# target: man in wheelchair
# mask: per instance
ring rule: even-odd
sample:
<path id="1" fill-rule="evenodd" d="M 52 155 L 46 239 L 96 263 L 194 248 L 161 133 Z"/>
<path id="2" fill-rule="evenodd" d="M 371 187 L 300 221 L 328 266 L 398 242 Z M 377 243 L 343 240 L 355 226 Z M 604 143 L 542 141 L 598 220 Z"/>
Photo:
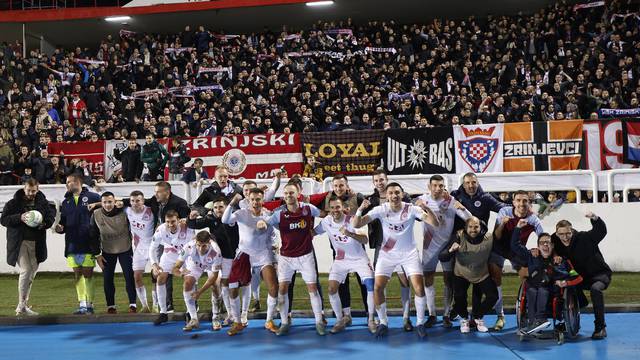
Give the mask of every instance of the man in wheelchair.
<path id="1" fill-rule="evenodd" d="M 528 275 L 524 284 L 526 288 L 527 320 L 528 324 L 521 332 L 528 335 L 536 333 L 550 325 L 548 318 L 548 312 L 550 301 L 554 296 L 559 296 L 563 288 L 577 285 L 582 281 L 582 277 L 574 270 L 570 262 L 558 256 L 554 256 L 554 247 L 549 233 L 543 233 L 539 235 L 536 248 L 529 251 L 520 241 L 520 230 L 527 225 L 527 220 L 521 219 L 514 230 L 511 241 L 511 249 L 518 256 L 527 261 Z M 553 311 L 553 313 L 562 313 L 562 311 Z"/>

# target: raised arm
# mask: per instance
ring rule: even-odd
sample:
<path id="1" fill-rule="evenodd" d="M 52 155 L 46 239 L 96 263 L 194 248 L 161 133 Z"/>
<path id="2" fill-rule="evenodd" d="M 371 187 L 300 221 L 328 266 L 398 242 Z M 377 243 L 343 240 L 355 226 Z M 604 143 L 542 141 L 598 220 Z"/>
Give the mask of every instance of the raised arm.
<path id="1" fill-rule="evenodd" d="M 340 228 L 341 235 L 342 234 L 352 238 L 362 244 L 367 244 L 368 242 L 368 236 L 364 234 L 359 234 L 355 232 L 351 231 L 345 226 L 344 226 Z"/>
<path id="2" fill-rule="evenodd" d="M 607 234 L 607 230 L 606 225 L 603 220 L 592 212 L 588 212 L 585 216 L 590 219 L 592 225 L 592 229 L 587 232 L 590 238 L 595 244 L 599 244 L 604 238 Z"/>
<path id="3" fill-rule="evenodd" d="M 270 201 L 274 199 L 275 195 L 279 188 L 281 184 L 282 171 L 281 169 L 277 169 L 276 171 L 275 169 L 275 176 L 271 185 L 267 190 L 264 195 L 264 200 L 266 201 Z"/>
<path id="4" fill-rule="evenodd" d="M 521 245 L 520 238 L 521 229 L 528 224 L 527 219 L 519 219 L 518 223 L 514 229 L 512 236 L 510 240 L 510 246 L 512 251 L 518 256 L 525 259 L 529 260 L 531 256 L 530 252 L 528 250 L 525 245 Z"/>
<path id="5" fill-rule="evenodd" d="M 236 194 L 229 204 L 227 206 L 222 216 L 221 221 L 223 224 L 233 224 L 237 222 L 237 216 L 233 213 L 233 209 L 237 207 L 237 205 L 242 198 L 242 195 L 238 194 Z"/>
<path id="6" fill-rule="evenodd" d="M 202 229 L 208 227 L 208 220 L 205 215 L 205 217 L 198 218 L 199 214 L 200 213 L 196 210 L 192 210 L 189 215 L 187 219 L 187 227 L 193 229 Z"/>
<path id="7" fill-rule="evenodd" d="M 439 222 L 437 217 L 434 213 L 429 207 L 424 207 L 426 208 L 420 208 L 420 210 L 421 214 L 419 218 L 425 223 L 427 223 L 435 227 L 439 226 Z"/>
<path id="8" fill-rule="evenodd" d="M 460 218 L 465 221 L 469 219 L 472 215 L 459 201 L 455 200 L 454 205 L 454 206 L 456 210 L 456 215 Z"/>
<path id="9" fill-rule="evenodd" d="M 368 199 L 364 199 L 358 208 L 355 214 L 351 220 L 351 225 L 355 228 L 359 228 L 364 226 L 368 224 L 375 219 L 368 215 L 362 215 L 364 210 L 370 206 L 370 203 Z"/>

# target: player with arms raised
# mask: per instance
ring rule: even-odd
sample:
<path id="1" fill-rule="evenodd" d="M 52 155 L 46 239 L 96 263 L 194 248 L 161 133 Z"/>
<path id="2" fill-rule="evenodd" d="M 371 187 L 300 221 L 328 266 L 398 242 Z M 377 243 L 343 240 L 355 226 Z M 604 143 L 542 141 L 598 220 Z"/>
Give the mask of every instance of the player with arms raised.
<path id="1" fill-rule="evenodd" d="M 388 323 L 385 294 L 385 288 L 396 266 L 402 266 L 406 275 L 410 278 L 415 294 L 415 302 L 417 318 L 416 331 L 421 338 L 425 337 L 424 317 L 426 304 L 422 266 L 421 262 L 413 235 L 413 226 L 416 218 L 437 227 L 439 225 L 436 216 L 428 207 L 424 210 L 417 206 L 402 201 L 404 191 L 400 184 L 393 182 L 386 186 L 386 197 L 388 202 L 374 208 L 363 217 L 362 213 L 369 205 L 367 199 L 362 203 L 352 220 L 353 227 L 358 228 L 368 224 L 376 219 L 380 220 L 383 230 L 383 240 L 375 271 L 374 300 L 380 323 L 377 327 L 375 335 L 379 338 L 385 336 L 388 331 Z"/>

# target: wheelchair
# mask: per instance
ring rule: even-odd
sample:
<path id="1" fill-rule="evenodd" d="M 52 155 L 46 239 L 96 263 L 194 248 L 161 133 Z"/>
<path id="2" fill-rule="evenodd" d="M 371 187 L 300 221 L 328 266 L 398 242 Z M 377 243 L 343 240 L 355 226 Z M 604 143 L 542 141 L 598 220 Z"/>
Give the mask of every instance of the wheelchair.
<path id="1" fill-rule="evenodd" d="M 566 287 L 564 288 L 559 288 L 559 293 L 551 294 L 548 306 L 548 313 L 551 314 L 553 329 L 552 337 L 556 340 L 559 345 L 564 344 L 566 335 L 570 339 L 575 339 L 579 333 L 580 327 L 580 309 L 577 292 L 578 290 L 573 287 Z M 534 336 L 525 334 L 522 330 L 527 327 L 527 303 L 526 295 L 527 285 L 525 280 L 520 285 L 516 302 L 516 317 L 519 339 L 520 341 L 524 341 L 528 337 L 532 337 L 545 338 L 541 336 Z"/>

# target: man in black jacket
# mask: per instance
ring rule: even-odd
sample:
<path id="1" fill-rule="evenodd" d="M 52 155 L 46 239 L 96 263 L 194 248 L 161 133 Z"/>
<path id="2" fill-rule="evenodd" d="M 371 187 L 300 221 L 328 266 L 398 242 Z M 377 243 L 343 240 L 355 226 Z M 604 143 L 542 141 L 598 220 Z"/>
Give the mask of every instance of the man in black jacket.
<path id="1" fill-rule="evenodd" d="M 32 283 L 35 277 L 39 264 L 47 259 L 46 230 L 52 226 L 55 220 L 56 211 L 54 205 L 49 202 L 43 193 L 39 191 L 39 183 L 34 179 L 30 179 L 25 184 L 24 188 L 17 191 L 12 199 L 5 204 L 0 220 L 1 224 L 7 228 L 7 263 L 12 266 L 18 264 L 20 268 L 19 281 L 19 301 L 16 311 L 16 315 L 39 315 L 27 306 Z M 41 224 L 34 228 L 26 226 L 26 212 L 37 209 L 42 215 L 43 219 Z"/>
<path id="2" fill-rule="evenodd" d="M 611 281 L 612 271 L 606 262 L 599 248 L 599 243 L 606 237 L 607 229 L 603 219 L 589 211 L 585 216 L 590 219 L 593 228 L 589 231 L 576 231 L 568 220 L 560 220 L 556 226 L 556 232 L 552 237 L 556 253 L 561 256 L 570 260 L 577 272 L 584 278 L 580 286 L 584 290 L 589 290 L 594 311 L 595 321 L 595 329 L 591 339 L 597 340 L 604 339 L 607 335 L 606 330 L 604 300 L 603 292 L 607 289 Z"/>
<path id="3" fill-rule="evenodd" d="M 122 151 L 116 148 L 113 153 L 114 157 L 122 163 L 121 167 L 124 180 L 128 182 L 135 181 L 139 181 L 143 170 L 143 164 L 141 160 L 141 147 L 137 143 L 135 139 L 130 139 L 128 142 L 128 148 Z"/>
<path id="4" fill-rule="evenodd" d="M 203 216 L 208 211 L 204 208 L 207 203 L 215 200 L 222 196 L 226 198 L 228 202 L 234 197 L 236 193 L 243 195 L 242 187 L 229 180 L 229 173 L 226 167 L 221 166 L 216 169 L 214 177 L 215 181 L 209 186 L 205 188 L 193 205 Z"/>

